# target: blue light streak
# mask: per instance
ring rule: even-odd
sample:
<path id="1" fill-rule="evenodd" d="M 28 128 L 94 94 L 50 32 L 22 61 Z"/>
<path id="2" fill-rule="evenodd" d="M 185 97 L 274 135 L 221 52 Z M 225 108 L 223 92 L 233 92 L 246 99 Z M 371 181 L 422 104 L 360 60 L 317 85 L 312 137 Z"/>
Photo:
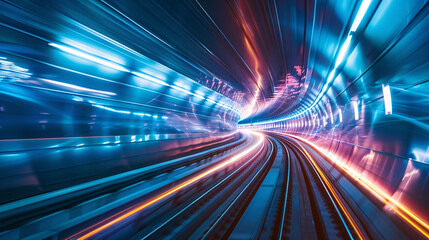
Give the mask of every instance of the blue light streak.
<path id="1" fill-rule="evenodd" d="M 130 70 L 119 64 L 115 62 L 110 59 L 103 58 L 86 52 L 80 49 L 75 48 L 60 44 L 53 43 L 49 43 L 50 46 L 57 48 L 63 51 L 76 56 L 102 65 L 111 68 L 121 71 L 130 73 L 136 76 L 149 81 L 168 87 L 170 87 L 176 90 L 184 93 L 188 95 L 194 96 L 200 99 L 204 100 L 204 99 L 211 103 L 213 103 L 226 109 L 231 110 L 235 113 L 241 118 L 240 112 L 236 109 L 215 101 L 209 98 L 206 98 L 198 93 L 194 93 L 182 87 L 174 85 L 171 85 L 160 79 L 144 73 Z"/>
<path id="2" fill-rule="evenodd" d="M 126 72 L 131 72 L 123 66 L 114 62 L 111 61 L 85 52 L 71 47 L 54 43 L 49 43 L 50 46 L 57 48 L 63 51 L 76 56 L 102 65 L 111 68 L 121 71 Z"/>
<path id="3" fill-rule="evenodd" d="M 345 41 L 341 47 L 337 55 L 334 67 L 330 72 L 322 89 L 319 93 L 316 98 L 311 105 L 304 110 L 297 110 L 298 113 L 294 114 L 291 116 L 284 117 L 279 119 L 258 122 L 250 124 L 243 124 L 243 126 L 252 125 L 257 125 L 270 123 L 283 121 L 293 119 L 298 117 L 302 115 L 316 106 L 325 95 L 331 86 L 333 81 L 338 73 L 338 67 L 343 63 L 346 56 L 349 51 L 352 42 L 352 38 L 354 33 L 357 29 L 361 23 L 369 7 L 372 0 L 364 0 L 360 6 L 358 12 L 348 33 L 348 35 Z"/>

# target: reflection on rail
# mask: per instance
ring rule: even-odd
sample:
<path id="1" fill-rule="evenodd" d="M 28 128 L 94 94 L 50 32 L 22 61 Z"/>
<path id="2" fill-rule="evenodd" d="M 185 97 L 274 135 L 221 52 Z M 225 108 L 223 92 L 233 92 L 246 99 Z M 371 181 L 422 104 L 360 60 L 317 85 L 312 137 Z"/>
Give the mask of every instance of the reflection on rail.
<path id="1" fill-rule="evenodd" d="M 255 134 L 258 138 L 257 142 L 252 145 L 246 149 L 227 160 L 208 169 L 173 188 L 157 196 L 145 203 L 133 207 L 115 215 L 112 219 L 108 219 L 97 225 L 88 229 L 83 231 L 84 235 L 80 236 L 82 233 L 72 236 L 71 238 L 77 237 L 77 239 L 87 239 L 117 223 L 133 215 L 158 202 L 179 191 L 204 178 L 217 171 L 221 170 L 226 167 L 234 163 L 253 151 L 262 144 L 264 139 L 262 134 L 256 133 Z M 86 234 L 85 232 L 89 230 Z"/>
<path id="2" fill-rule="evenodd" d="M 427 237 L 426 223 L 408 209 L 371 185 L 362 177 L 358 177 L 345 166 L 323 154 L 321 149 L 304 139 L 292 135 L 272 132 L 243 131 L 221 138 L 194 149 L 183 149 L 186 153 L 141 168 L 50 192 L 24 198 L 1 206 L 4 214 L 2 227 L 5 231 L 0 234 L 0 239 L 9 239 L 30 237 L 37 238 L 81 239 L 160 239 L 169 238 L 192 239 L 243 239 L 325 239 L 329 238 L 348 239 L 383 239 Z M 376 199 L 391 207 L 411 227 L 403 224 L 383 209 Z M 26 212 L 26 218 L 18 217 Z M 61 224 L 54 223 L 62 218 Z M 418 231 L 409 231 L 413 228 Z"/>
<path id="3" fill-rule="evenodd" d="M 394 211 L 402 218 L 406 221 L 412 226 L 426 237 L 429 238 L 429 224 L 424 221 L 418 214 L 414 213 L 404 205 L 396 200 L 390 195 L 373 183 L 368 180 L 361 174 L 355 171 L 341 161 L 335 159 L 335 156 L 329 156 L 329 154 L 326 154 L 324 150 L 320 148 L 305 139 L 287 134 L 285 135 L 296 138 L 308 144 L 323 154 L 326 159 L 330 159 L 330 161 L 339 167 L 347 174 L 355 180 L 376 197 L 385 204 L 389 206 Z M 311 160 L 311 157 L 305 149 L 303 149 L 306 153 L 306 154 Z"/>

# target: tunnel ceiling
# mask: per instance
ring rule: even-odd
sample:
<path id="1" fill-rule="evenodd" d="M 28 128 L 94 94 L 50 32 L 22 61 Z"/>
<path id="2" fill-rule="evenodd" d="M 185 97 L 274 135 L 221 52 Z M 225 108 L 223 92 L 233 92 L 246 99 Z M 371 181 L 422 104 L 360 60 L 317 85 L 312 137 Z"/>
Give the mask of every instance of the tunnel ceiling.
<path id="1" fill-rule="evenodd" d="M 106 11 L 120 13 L 132 19 L 170 46 L 169 50 L 178 53 L 188 64 L 178 63 L 175 59 L 162 56 L 150 56 L 157 60 L 193 78 L 214 77 L 227 82 L 242 93 L 244 99 L 243 107 L 256 118 L 263 116 L 269 118 L 279 115 L 283 115 L 296 103 L 302 90 L 306 74 L 309 44 L 309 38 L 312 19 L 313 3 L 302 1 L 279 2 L 273 1 L 262 2 L 258 1 L 189 1 L 185 3 L 178 1 L 140 2 L 135 1 L 131 2 L 104 3 L 98 6 Z"/>
<path id="2" fill-rule="evenodd" d="M 273 0 L 265 1 L 207 1 L 201 0 L 181 2 L 183 1 L 137 1 L 115 2 L 105 1 L 98 3 L 92 3 L 91 9 L 95 15 L 78 17 L 91 22 L 92 27 L 98 26 L 101 31 L 115 31 L 109 35 L 114 34 L 134 45 L 138 45 L 150 57 L 190 77 L 199 81 L 214 77 L 229 84 L 243 95 L 242 103 L 246 118 L 242 122 L 254 122 L 282 117 L 302 107 L 304 103 L 314 99 L 328 75 L 329 69 L 347 32 L 347 27 L 356 13 L 359 1 L 278 1 Z M 138 39 L 126 39 L 127 34 L 120 27 L 110 28 L 100 18 L 122 18 L 133 23 L 133 27 L 137 27 L 158 41 L 154 47 L 161 50 L 154 52 L 152 47 L 142 46 Z M 75 14 L 84 14 L 78 10 Z"/>
<path id="3" fill-rule="evenodd" d="M 95 30 L 113 37 L 119 41 L 138 50 L 153 59 L 199 82 L 207 82 L 214 77 L 227 83 L 239 92 L 245 115 L 251 115 L 242 122 L 264 120 L 283 116 L 298 107 L 307 96 L 306 91 L 309 86 L 318 86 L 323 78 L 338 46 L 331 43 L 339 43 L 346 24 L 353 12 L 355 3 L 339 4 L 334 1 L 318 1 L 317 7 L 313 1 L 200 1 L 173 1 L 107 1 L 70 4 L 41 3 L 41 7 L 54 8 L 56 12 L 64 9 L 63 14 L 91 26 Z M 130 28 L 141 33 L 140 38 L 129 35 Z M 309 61 L 309 51 L 317 57 L 317 61 Z M 324 51 L 328 46 L 331 51 Z M 82 7 L 89 11 L 81 11 Z"/>
<path id="4" fill-rule="evenodd" d="M 376 13 L 382 14 L 384 9 L 379 9 L 380 1 L 293 0 L 289 1 L 268 0 L 264 1 L 232 0 L 154 1 L 105 1 L 67 2 L 44 1 L 36 3 L 25 2 L 20 5 L 24 9 L 34 9 L 34 19 L 54 19 L 60 15 L 64 22 L 74 27 L 90 26 L 92 30 L 102 34 L 206 86 L 213 87 L 215 80 L 233 89 L 235 94 L 233 99 L 240 102 L 242 115 L 241 123 L 251 123 L 277 120 L 298 114 L 311 107 L 324 96 L 337 77 L 341 75 L 342 85 L 332 90 L 331 94 L 340 94 L 356 82 L 353 76 L 364 74 L 357 60 L 368 63 L 365 59 L 355 59 L 356 66 L 348 66 L 348 73 L 342 69 L 358 44 L 362 45 L 359 49 L 358 57 L 362 58 L 360 52 L 367 53 L 374 58 L 381 54 L 374 51 L 377 39 L 371 38 L 379 29 Z M 409 11 L 417 8 L 410 2 L 404 10 Z M 377 26 L 367 30 L 368 23 L 373 23 Z M 410 21 L 401 17 L 400 21 Z"/>

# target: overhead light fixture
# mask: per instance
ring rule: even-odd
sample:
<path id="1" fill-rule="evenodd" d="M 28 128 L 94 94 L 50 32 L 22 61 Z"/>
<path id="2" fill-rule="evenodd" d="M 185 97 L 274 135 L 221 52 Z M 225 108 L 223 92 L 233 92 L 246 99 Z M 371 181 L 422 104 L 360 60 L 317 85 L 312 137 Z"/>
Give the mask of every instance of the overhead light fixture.
<path id="1" fill-rule="evenodd" d="M 358 102 L 356 101 L 352 101 L 354 112 L 354 114 L 355 120 L 359 120 L 359 115 L 358 106 Z"/>
<path id="2" fill-rule="evenodd" d="M 391 115 L 392 113 L 392 103 L 390 87 L 391 86 L 387 85 L 382 84 L 383 94 L 384 98 L 385 114 L 386 115 Z"/>

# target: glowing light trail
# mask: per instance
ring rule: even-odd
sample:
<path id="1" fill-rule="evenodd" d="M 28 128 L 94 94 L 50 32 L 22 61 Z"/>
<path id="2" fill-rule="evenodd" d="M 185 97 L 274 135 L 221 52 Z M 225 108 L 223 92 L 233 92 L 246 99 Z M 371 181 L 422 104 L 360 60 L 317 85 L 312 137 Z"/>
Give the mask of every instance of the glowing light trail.
<path id="1" fill-rule="evenodd" d="M 352 101 L 352 103 L 354 111 L 354 116 L 355 120 L 359 120 L 359 116 L 358 103 L 357 101 Z"/>
<path id="2" fill-rule="evenodd" d="M 158 202 L 175 193 L 192 184 L 215 172 L 224 168 L 236 162 L 245 156 L 249 154 L 258 147 L 262 145 L 265 138 L 263 134 L 255 132 L 251 132 L 258 137 L 258 141 L 254 144 L 227 160 L 214 166 L 192 178 L 182 183 L 159 195 L 142 204 L 135 207 L 129 209 L 121 213 L 116 215 L 105 223 L 100 226 L 96 227 L 92 226 L 72 236 L 67 239 L 71 239 L 93 228 L 95 228 L 76 239 L 81 240 L 90 238 L 97 234 L 118 223 L 138 213 L 148 207 Z"/>
<path id="3" fill-rule="evenodd" d="M 382 85 L 384 98 L 385 111 L 385 115 L 391 115 L 392 113 L 392 103 L 390 87 L 389 85 L 384 85 L 384 84 Z"/>
<path id="4" fill-rule="evenodd" d="M 165 82 L 154 77 L 147 74 L 142 73 L 134 71 L 131 72 L 131 73 L 137 76 L 146 80 L 151 81 L 155 83 L 157 83 L 161 85 L 167 86 L 171 86 Z"/>
<path id="5" fill-rule="evenodd" d="M 320 152 L 320 153 L 324 155 L 323 157 L 339 167 L 346 173 L 355 180 L 372 194 L 386 205 L 391 204 L 393 205 L 392 209 L 403 219 L 419 232 L 429 239 L 429 224 L 420 217 L 406 206 L 396 200 L 389 194 L 377 186 L 373 182 L 366 179 L 359 173 L 355 171 L 348 166 L 344 163 L 338 160 L 334 160 L 326 154 L 324 150 L 305 139 L 293 135 L 287 134 L 282 134 L 290 137 L 298 139 L 304 142 Z"/>
<path id="6" fill-rule="evenodd" d="M 102 65 L 108 67 L 125 72 L 127 72 L 144 79 L 164 86 L 170 87 L 174 89 L 189 95 L 194 96 L 200 99 L 206 99 L 208 102 L 216 104 L 224 108 L 231 110 L 237 114 L 238 114 L 241 119 L 241 116 L 240 112 L 234 108 L 225 105 L 208 98 L 205 98 L 199 94 L 195 93 L 176 85 L 171 85 L 156 77 L 140 72 L 136 71 L 132 71 L 121 65 L 111 60 L 91 54 L 79 49 L 61 44 L 53 43 L 47 43 L 51 46 L 73 55 Z M 23 68 L 22 68 L 24 70 L 28 70 Z"/>
<path id="7" fill-rule="evenodd" d="M 311 104 L 311 105 L 303 110 L 297 110 L 299 111 L 291 116 L 288 116 L 273 120 L 257 122 L 252 124 L 254 125 L 265 124 L 269 123 L 282 121 L 296 118 L 301 115 L 305 113 L 317 105 L 319 102 L 325 95 L 331 86 L 333 82 L 338 71 L 338 67 L 343 63 L 346 58 L 346 54 L 349 52 L 352 41 L 352 36 L 353 38 L 355 32 L 361 23 L 365 15 L 368 10 L 372 0 L 363 0 L 360 6 L 357 14 L 349 31 L 346 39 L 339 49 L 340 49 L 336 57 L 334 68 L 330 71 L 323 86 L 321 90 L 318 94 L 316 98 Z M 242 124 L 245 126 L 251 124 Z"/>
<path id="8" fill-rule="evenodd" d="M 346 217 L 349 222 L 350 223 L 360 239 L 365 239 L 365 238 L 362 232 L 353 218 L 350 213 L 342 202 L 327 178 L 324 174 L 322 170 L 320 169 L 315 161 L 307 151 L 302 145 L 298 143 L 298 144 L 301 148 L 307 157 L 310 161 L 314 168 L 318 173 L 319 177 L 320 176 L 324 183 L 327 187 L 335 200 L 335 201 L 340 207 L 343 213 Z M 353 239 L 353 237 L 349 231 L 346 224 L 344 223 L 348 232 L 350 237 Z"/>
<path id="9" fill-rule="evenodd" d="M 74 48 L 54 43 L 49 43 L 49 45 L 71 54 L 85 59 L 105 66 L 118 70 L 126 72 L 130 71 L 121 65 L 111 61 L 98 57 L 92 55 Z"/>

